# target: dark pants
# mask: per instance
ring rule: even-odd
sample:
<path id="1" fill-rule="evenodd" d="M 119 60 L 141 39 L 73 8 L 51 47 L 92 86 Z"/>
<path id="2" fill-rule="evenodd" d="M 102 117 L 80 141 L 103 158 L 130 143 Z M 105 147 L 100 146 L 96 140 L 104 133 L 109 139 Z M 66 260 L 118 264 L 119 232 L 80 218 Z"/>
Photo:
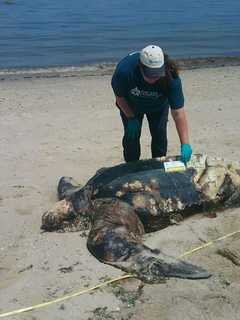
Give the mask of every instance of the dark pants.
<path id="1" fill-rule="evenodd" d="M 146 115 L 152 139 L 151 144 L 151 150 L 153 158 L 158 157 L 165 156 L 167 152 L 167 133 L 168 111 L 168 107 L 162 112 L 146 113 Z M 120 113 L 124 128 L 124 134 L 122 142 L 123 148 L 123 153 L 125 161 L 127 162 L 139 160 L 141 152 L 140 140 L 141 134 L 141 129 L 139 135 L 139 136 L 134 139 L 128 139 L 126 135 L 127 119 L 123 112 L 121 110 Z M 145 114 L 140 114 L 136 116 L 139 120 L 142 127 L 142 121 Z"/>

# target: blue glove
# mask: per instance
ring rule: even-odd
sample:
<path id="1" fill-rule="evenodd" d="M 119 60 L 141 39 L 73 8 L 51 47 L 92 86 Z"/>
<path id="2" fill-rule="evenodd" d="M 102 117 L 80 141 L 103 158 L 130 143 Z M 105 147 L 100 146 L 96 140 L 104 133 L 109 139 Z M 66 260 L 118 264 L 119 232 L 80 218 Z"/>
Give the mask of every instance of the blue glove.
<path id="1" fill-rule="evenodd" d="M 190 160 L 192 153 L 192 149 L 190 144 L 182 144 L 181 147 L 181 161 L 185 163 L 185 164 Z"/>
<path id="2" fill-rule="evenodd" d="M 135 139 L 140 135 L 141 125 L 139 120 L 135 118 L 132 118 L 128 119 L 126 131 L 126 137 L 129 139 Z"/>

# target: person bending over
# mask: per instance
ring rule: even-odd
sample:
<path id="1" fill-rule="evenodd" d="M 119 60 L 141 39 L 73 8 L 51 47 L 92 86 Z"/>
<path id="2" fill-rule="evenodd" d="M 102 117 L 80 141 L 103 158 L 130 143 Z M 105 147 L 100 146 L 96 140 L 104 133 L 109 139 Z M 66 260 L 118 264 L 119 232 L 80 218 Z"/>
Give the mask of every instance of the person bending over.
<path id="1" fill-rule="evenodd" d="M 111 85 L 116 97 L 116 104 L 119 109 L 124 129 L 124 134 L 122 142 L 124 159 L 127 162 L 139 160 L 141 151 L 140 140 L 143 117 L 146 115 L 152 139 L 151 144 L 152 158 L 165 156 L 167 152 L 167 127 L 169 107 L 175 123 L 181 145 L 181 160 L 186 163 L 190 160 L 192 152 L 191 146 L 189 142 L 188 127 L 186 112 L 184 106 L 184 96 L 177 66 L 159 46 L 155 45 L 149 45 L 138 52 L 131 53 L 119 62 L 112 77 Z"/>

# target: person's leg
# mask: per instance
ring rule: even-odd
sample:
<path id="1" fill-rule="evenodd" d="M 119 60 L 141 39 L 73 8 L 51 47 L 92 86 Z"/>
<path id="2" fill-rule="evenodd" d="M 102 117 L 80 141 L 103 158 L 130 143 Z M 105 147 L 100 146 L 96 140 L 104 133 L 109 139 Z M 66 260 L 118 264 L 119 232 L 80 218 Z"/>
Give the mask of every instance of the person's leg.
<path id="1" fill-rule="evenodd" d="M 126 134 L 127 123 L 128 119 L 127 118 L 121 110 L 120 113 L 124 129 L 124 135 L 122 141 L 123 151 L 123 155 L 126 162 L 135 161 L 139 160 L 141 151 L 140 143 L 141 129 L 140 130 L 139 135 L 134 139 L 129 139 Z M 143 115 L 136 116 L 140 122 L 141 126 L 142 125 Z"/>
<path id="2" fill-rule="evenodd" d="M 162 112 L 157 112 L 146 114 L 147 118 L 151 135 L 152 139 L 151 146 L 152 156 L 153 158 L 165 156 L 167 152 L 167 131 L 168 113 L 169 109 L 167 108 Z"/>

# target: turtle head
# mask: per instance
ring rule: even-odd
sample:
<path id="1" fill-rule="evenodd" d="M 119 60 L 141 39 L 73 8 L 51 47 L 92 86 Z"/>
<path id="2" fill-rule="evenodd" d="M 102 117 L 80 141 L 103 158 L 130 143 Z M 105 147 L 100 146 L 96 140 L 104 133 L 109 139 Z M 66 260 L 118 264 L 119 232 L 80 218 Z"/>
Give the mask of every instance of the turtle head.
<path id="1" fill-rule="evenodd" d="M 88 185 L 83 188 L 72 194 L 71 198 L 71 202 L 75 211 L 79 214 L 83 214 L 87 211 L 92 207 L 92 203 L 91 199 L 93 191 L 93 188 L 89 185 Z"/>
<path id="2" fill-rule="evenodd" d="M 71 202 L 65 199 L 64 199 L 60 201 L 59 201 L 49 210 L 44 213 L 42 217 L 42 222 L 41 229 L 47 231 L 53 231 L 57 230 L 62 229 L 64 228 L 64 224 L 66 221 L 70 221 L 74 219 L 76 216 L 76 214 L 74 210 Z"/>
<path id="3" fill-rule="evenodd" d="M 61 177 L 58 184 L 58 196 L 59 200 L 65 199 L 71 202 L 72 206 L 73 206 L 74 210 L 77 214 L 81 214 L 87 211 L 91 205 L 91 199 L 93 191 L 93 187 L 90 185 L 86 185 L 84 188 L 71 177 Z"/>

